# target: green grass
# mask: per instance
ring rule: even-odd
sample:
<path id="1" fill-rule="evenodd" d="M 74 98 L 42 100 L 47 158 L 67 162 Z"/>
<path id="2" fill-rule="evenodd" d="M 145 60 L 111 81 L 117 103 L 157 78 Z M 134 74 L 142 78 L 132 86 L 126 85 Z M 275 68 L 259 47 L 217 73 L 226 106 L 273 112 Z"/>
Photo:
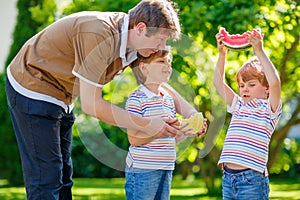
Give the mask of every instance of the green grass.
<path id="1" fill-rule="evenodd" d="M 76 179 L 75 177 L 74 181 L 73 194 L 74 200 L 120 200 L 125 199 L 125 193 L 123 188 L 125 181 L 123 178 L 107 179 L 88 179 L 82 178 Z M 193 179 L 193 178 L 182 181 L 178 177 L 174 177 L 173 182 L 171 193 L 171 200 L 219 200 L 223 199 L 219 196 L 208 196 L 207 191 L 202 180 L 200 179 Z M 284 180 L 270 178 L 271 182 L 270 189 L 271 187 L 270 198 L 272 200 L 295 200 L 300 199 L 300 179 L 282 179 Z M 0 180 L 0 200 L 26 200 L 24 187 L 7 187 L 7 182 L 4 180 Z"/>

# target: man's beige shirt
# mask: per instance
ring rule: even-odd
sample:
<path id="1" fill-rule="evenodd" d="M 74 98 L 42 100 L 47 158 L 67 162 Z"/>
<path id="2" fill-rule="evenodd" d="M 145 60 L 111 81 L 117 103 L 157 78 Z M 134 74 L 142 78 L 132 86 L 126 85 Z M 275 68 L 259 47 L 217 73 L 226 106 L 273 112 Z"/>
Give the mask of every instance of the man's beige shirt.
<path id="1" fill-rule="evenodd" d="M 64 102 L 68 105 L 79 95 L 78 77 L 83 78 L 95 84 L 103 85 L 111 81 L 116 74 L 122 69 L 122 62 L 120 55 L 121 29 L 125 13 L 97 12 L 79 12 L 63 18 L 57 21 L 27 41 L 10 65 L 10 70 L 11 74 L 18 83 L 26 89 L 53 97 Z"/>

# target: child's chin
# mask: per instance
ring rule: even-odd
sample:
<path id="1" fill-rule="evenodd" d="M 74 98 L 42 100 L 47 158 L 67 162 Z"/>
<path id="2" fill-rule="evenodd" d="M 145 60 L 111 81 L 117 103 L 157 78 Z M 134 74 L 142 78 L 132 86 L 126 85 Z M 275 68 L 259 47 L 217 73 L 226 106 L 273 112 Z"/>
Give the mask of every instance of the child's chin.
<path id="1" fill-rule="evenodd" d="M 244 97 L 242 98 L 245 103 L 247 103 L 251 101 L 252 99 Z"/>

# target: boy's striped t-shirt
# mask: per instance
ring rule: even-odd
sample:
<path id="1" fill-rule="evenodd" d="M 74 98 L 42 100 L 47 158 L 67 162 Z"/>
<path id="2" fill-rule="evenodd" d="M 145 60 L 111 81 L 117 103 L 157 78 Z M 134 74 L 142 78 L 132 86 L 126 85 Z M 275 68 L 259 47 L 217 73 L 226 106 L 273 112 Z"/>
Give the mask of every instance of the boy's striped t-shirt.
<path id="1" fill-rule="evenodd" d="M 130 146 L 128 154 L 126 160 L 127 166 L 131 166 L 135 168 L 146 169 L 156 169 L 173 170 L 175 165 L 176 156 L 175 145 L 175 137 L 165 137 L 152 140 L 151 142 L 145 145 L 139 146 Z M 174 101 L 172 97 L 165 91 L 161 89 L 161 95 L 155 95 L 144 86 L 142 84 L 139 88 L 130 95 L 126 103 L 126 109 L 130 112 L 140 116 L 149 117 L 165 117 L 176 118 L 176 114 Z"/>
<path id="2" fill-rule="evenodd" d="M 236 96 L 233 100 L 232 106 L 228 108 L 228 112 L 232 113 L 232 118 L 228 129 L 220 159 L 218 164 L 227 163 L 233 163 L 258 171 L 258 172 L 268 174 L 266 166 L 268 161 L 269 144 L 272 135 L 278 122 L 282 112 L 281 104 L 275 113 L 272 112 L 268 100 L 258 99 L 254 99 L 248 103 L 244 103 L 241 97 Z"/>

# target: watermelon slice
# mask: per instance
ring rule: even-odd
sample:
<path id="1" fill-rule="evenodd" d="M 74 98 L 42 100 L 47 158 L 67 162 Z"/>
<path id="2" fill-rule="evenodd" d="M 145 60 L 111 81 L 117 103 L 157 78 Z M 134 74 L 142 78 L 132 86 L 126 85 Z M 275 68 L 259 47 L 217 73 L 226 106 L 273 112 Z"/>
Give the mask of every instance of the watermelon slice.
<path id="1" fill-rule="evenodd" d="M 247 49 L 251 46 L 247 40 L 247 35 L 245 31 L 243 34 L 229 34 L 224 27 L 221 27 L 219 31 L 224 37 L 223 42 L 224 45 L 230 49 L 238 51 L 246 50 Z"/>

